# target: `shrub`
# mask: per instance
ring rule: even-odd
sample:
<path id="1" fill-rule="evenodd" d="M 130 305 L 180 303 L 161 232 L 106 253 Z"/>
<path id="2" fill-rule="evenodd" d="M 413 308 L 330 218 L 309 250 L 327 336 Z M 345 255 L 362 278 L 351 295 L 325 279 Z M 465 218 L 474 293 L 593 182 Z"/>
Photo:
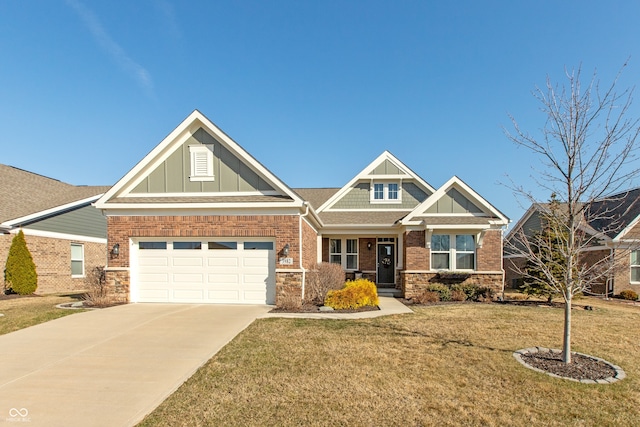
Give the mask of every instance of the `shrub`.
<path id="1" fill-rule="evenodd" d="M 23 232 L 20 230 L 18 234 L 13 239 L 9 251 L 5 271 L 5 288 L 11 292 L 23 295 L 28 295 L 34 293 L 37 288 L 37 275 L 36 268 L 31 255 L 27 247 Z"/>
<path id="2" fill-rule="evenodd" d="M 478 291 L 477 293 L 476 300 L 480 302 L 489 302 L 493 301 L 494 293 L 493 289 L 492 289 L 488 287 L 478 287 Z"/>
<path id="3" fill-rule="evenodd" d="M 302 305 L 302 303 L 299 297 L 291 293 L 286 293 L 281 299 L 280 297 L 278 307 L 286 311 L 296 311 L 300 309 Z"/>
<path id="4" fill-rule="evenodd" d="M 454 301 L 465 301 L 467 298 L 467 296 L 464 291 L 456 289 L 451 291 L 451 300 Z"/>
<path id="5" fill-rule="evenodd" d="M 477 285 L 471 284 L 457 284 L 451 287 L 452 291 L 459 291 L 463 292 L 468 300 L 476 301 L 478 296 L 479 288 Z"/>
<path id="6" fill-rule="evenodd" d="M 445 285 L 436 283 L 434 284 L 430 284 L 426 286 L 425 290 L 437 293 L 439 296 L 440 301 L 451 301 L 451 288 Z"/>
<path id="7" fill-rule="evenodd" d="M 113 294 L 110 294 L 106 285 L 106 277 L 103 267 L 96 267 L 93 269 L 88 271 L 85 282 L 87 286 L 87 292 L 83 295 L 83 299 L 86 303 L 86 305 L 97 307 L 108 307 L 117 304 L 116 299 Z"/>
<path id="8" fill-rule="evenodd" d="M 335 309 L 355 309 L 367 306 L 377 306 L 379 303 L 376 285 L 372 282 L 366 279 L 359 279 L 347 282 L 342 289 L 336 290 L 328 290 L 324 304 Z"/>
<path id="9" fill-rule="evenodd" d="M 312 304 L 321 305 L 324 301 L 329 290 L 339 290 L 344 286 L 345 280 L 345 274 L 340 265 L 332 263 L 324 263 L 314 264 L 306 274 L 305 287 L 305 301 Z"/>
<path id="10" fill-rule="evenodd" d="M 634 300 L 634 301 L 638 299 L 638 295 L 635 291 L 631 290 L 624 290 L 619 293 L 619 297 L 626 300 Z"/>
<path id="11" fill-rule="evenodd" d="M 438 293 L 433 291 L 421 291 L 421 292 L 415 295 L 412 299 L 413 302 L 417 304 L 423 304 L 435 302 L 439 302 L 440 301 L 440 297 Z"/>

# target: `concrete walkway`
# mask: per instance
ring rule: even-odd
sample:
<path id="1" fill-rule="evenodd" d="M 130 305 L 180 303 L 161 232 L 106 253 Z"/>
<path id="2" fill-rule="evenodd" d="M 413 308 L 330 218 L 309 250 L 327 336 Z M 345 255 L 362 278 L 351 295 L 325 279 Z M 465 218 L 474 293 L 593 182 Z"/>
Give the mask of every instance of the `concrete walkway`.
<path id="1" fill-rule="evenodd" d="M 389 315 L 413 313 L 413 311 L 397 299 L 392 297 L 379 297 L 379 306 L 380 310 L 351 313 L 338 313 L 332 312 L 310 313 L 267 313 L 259 317 L 262 318 L 272 317 L 291 318 L 333 319 L 357 319 L 372 318 Z"/>
<path id="2" fill-rule="evenodd" d="M 270 306 L 135 304 L 76 314 L 8 334 L 0 336 L 0 426 L 133 426 L 155 408 L 218 351 L 257 318 L 271 310 Z"/>

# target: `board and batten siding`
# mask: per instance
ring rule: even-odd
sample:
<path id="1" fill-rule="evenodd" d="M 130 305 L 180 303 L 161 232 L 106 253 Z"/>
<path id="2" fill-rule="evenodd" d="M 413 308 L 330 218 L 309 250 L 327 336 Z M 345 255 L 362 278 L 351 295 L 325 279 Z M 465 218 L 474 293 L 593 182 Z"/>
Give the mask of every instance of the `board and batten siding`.
<path id="1" fill-rule="evenodd" d="M 425 213 L 436 214 L 453 214 L 480 213 L 484 212 L 455 189 L 450 189 L 435 203 L 427 209 Z"/>
<path id="2" fill-rule="evenodd" d="M 107 239 L 107 226 L 106 219 L 100 210 L 90 205 L 89 205 L 71 210 L 27 224 L 23 225 L 24 228 L 29 229 L 50 232 L 73 235 Z"/>
<path id="3" fill-rule="evenodd" d="M 140 194 L 185 193 L 199 193 L 204 192 L 208 193 L 223 192 L 252 192 L 273 191 L 272 187 L 251 169 L 202 128 L 200 128 L 178 149 L 173 153 L 134 188 L 132 192 Z M 191 164 L 189 147 L 200 144 L 213 145 L 213 163 L 214 179 L 210 181 L 191 181 L 189 177 L 191 170 Z"/>
<path id="4" fill-rule="evenodd" d="M 403 175 L 404 171 L 400 170 L 397 166 L 388 160 L 386 160 L 377 166 L 369 175 Z"/>
<path id="5" fill-rule="evenodd" d="M 413 183 L 406 182 L 401 185 L 402 199 L 401 203 L 371 203 L 370 196 L 370 183 L 362 183 L 358 184 L 347 193 L 330 208 L 334 209 L 377 209 L 381 210 L 398 209 L 405 209 L 410 210 L 415 208 L 416 206 L 427 198 L 427 194 Z"/>

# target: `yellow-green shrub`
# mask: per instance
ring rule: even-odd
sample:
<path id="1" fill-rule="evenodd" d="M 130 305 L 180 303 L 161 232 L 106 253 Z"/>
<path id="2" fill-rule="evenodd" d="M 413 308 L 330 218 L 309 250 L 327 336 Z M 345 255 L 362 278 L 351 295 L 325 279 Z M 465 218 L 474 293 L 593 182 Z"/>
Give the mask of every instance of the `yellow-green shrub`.
<path id="1" fill-rule="evenodd" d="M 333 290 L 328 292 L 325 301 L 325 305 L 337 309 L 355 309 L 366 306 L 377 306 L 379 303 L 376 285 L 371 281 L 364 279 L 359 279 L 347 282 L 343 288 L 339 290 Z"/>

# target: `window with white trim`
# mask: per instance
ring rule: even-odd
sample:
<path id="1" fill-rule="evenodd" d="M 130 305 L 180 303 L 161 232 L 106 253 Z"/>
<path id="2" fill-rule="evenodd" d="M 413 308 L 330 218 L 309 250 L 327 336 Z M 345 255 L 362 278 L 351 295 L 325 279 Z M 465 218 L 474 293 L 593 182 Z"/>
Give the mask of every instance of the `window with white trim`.
<path id="1" fill-rule="evenodd" d="M 358 270 L 358 239 L 346 239 L 346 270 Z"/>
<path id="2" fill-rule="evenodd" d="M 371 189 L 371 194 L 370 201 L 373 203 L 397 203 L 401 202 L 401 189 L 399 183 L 373 183 Z"/>
<path id="3" fill-rule="evenodd" d="M 389 183 L 387 187 L 387 195 L 389 200 L 398 200 L 399 196 L 399 187 L 397 183 Z"/>
<path id="4" fill-rule="evenodd" d="M 214 181 L 213 158 L 213 144 L 199 145 L 189 146 L 191 168 L 190 181 Z"/>
<path id="5" fill-rule="evenodd" d="M 431 270 L 475 270 L 475 236 L 464 234 L 433 234 L 431 237 Z"/>
<path id="6" fill-rule="evenodd" d="M 84 245 L 75 243 L 71 243 L 70 251 L 71 255 L 71 277 L 84 277 Z"/>
<path id="7" fill-rule="evenodd" d="M 450 235 L 438 235 L 434 234 L 431 238 L 431 270 L 448 270 L 450 263 Z"/>
<path id="8" fill-rule="evenodd" d="M 329 262 L 341 265 L 344 270 L 358 270 L 358 239 L 330 239 L 329 244 Z"/>
<path id="9" fill-rule="evenodd" d="M 630 255 L 630 281 L 633 283 L 640 283 L 640 250 L 633 250 Z"/>
<path id="10" fill-rule="evenodd" d="M 342 263 L 342 252 L 341 248 L 342 248 L 340 239 L 330 239 L 329 250 L 329 254 L 330 262 L 341 265 Z"/>

